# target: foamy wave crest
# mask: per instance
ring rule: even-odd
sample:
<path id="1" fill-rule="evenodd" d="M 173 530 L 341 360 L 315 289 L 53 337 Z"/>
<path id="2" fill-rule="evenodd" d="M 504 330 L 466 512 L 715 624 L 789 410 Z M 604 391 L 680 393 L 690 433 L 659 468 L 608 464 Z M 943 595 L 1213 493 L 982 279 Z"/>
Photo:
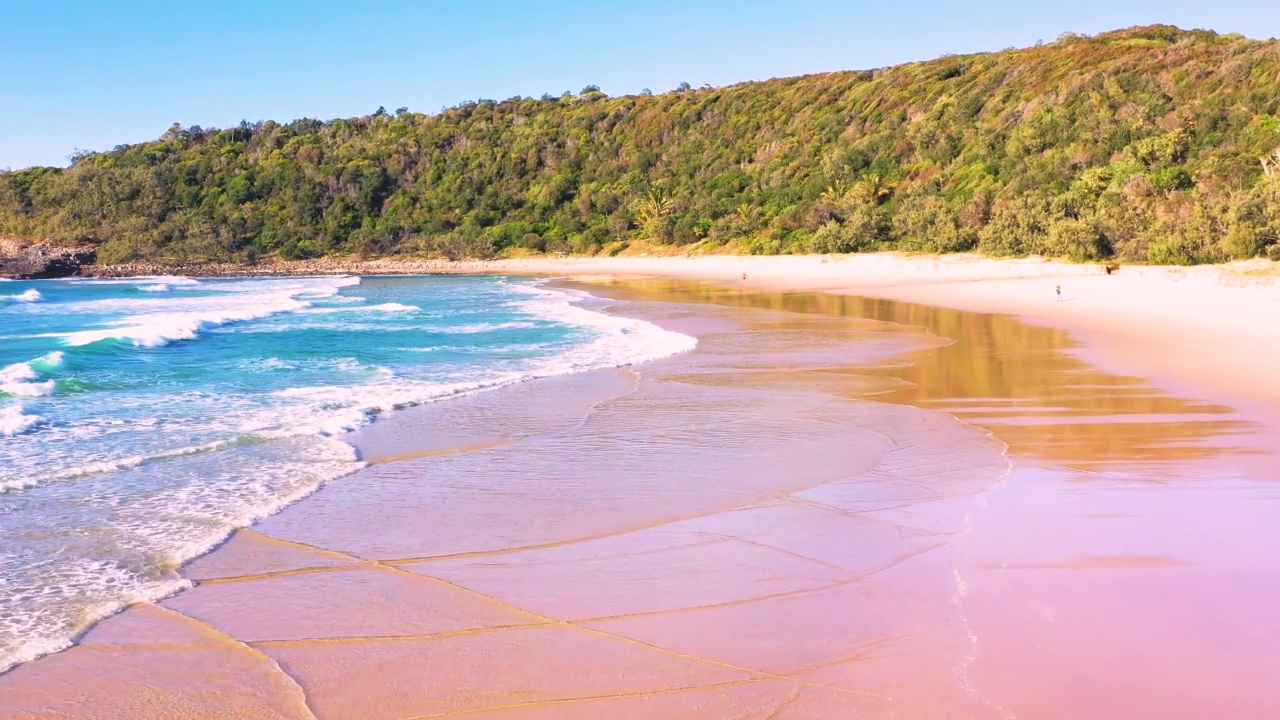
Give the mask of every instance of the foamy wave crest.
<path id="1" fill-rule="evenodd" d="M 361 284 L 361 278 L 353 276 L 325 276 L 323 277 L 298 277 L 294 278 L 252 279 L 220 282 L 216 284 L 206 284 L 205 289 L 212 291 L 240 294 L 247 292 L 291 293 L 313 297 L 327 297 L 336 294 L 340 289 Z"/>
<path id="2" fill-rule="evenodd" d="M 22 405 L 11 405 L 0 408 L 0 437 L 13 437 L 26 431 L 40 420 L 40 416 L 24 414 Z M 0 492 L 2 492 L 4 483 L 0 483 Z"/>
<path id="3" fill-rule="evenodd" d="M 0 382 L 0 393 L 18 397 L 36 397 L 49 395 L 53 393 L 55 388 L 55 384 L 52 380 L 40 382 Z"/>
<path id="4" fill-rule="evenodd" d="M 242 437 L 228 440 L 223 440 L 196 446 L 181 447 L 149 454 L 128 456 L 120 459 L 99 461 L 63 469 L 40 477 L 29 477 L 0 483 L 0 494 L 11 491 L 23 490 L 53 482 L 79 479 L 124 470 L 134 469 L 146 463 L 212 452 L 235 446 L 249 444 L 256 440 L 251 437 Z"/>
<path id="5" fill-rule="evenodd" d="M 80 346 L 105 340 L 115 340 L 139 347 L 158 347 L 174 341 L 193 340 L 203 331 L 229 324 L 260 319 L 283 313 L 297 312 L 311 307 L 311 301 L 299 297 L 314 298 L 335 294 L 340 288 L 359 282 L 359 278 L 335 278 L 319 284 L 302 282 L 265 282 L 260 285 L 270 292 L 240 293 L 184 300 L 180 311 L 145 312 L 107 323 L 104 329 L 86 330 L 61 335 L 69 346 Z M 114 299 L 87 304 L 99 311 L 111 307 L 165 307 L 152 300 Z M 242 289 L 258 289 L 245 283 L 230 283 L 219 289 L 236 286 Z"/>
<path id="6" fill-rule="evenodd" d="M 36 289 L 29 289 L 21 293 L 14 295 L 0 296 L 0 299 L 13 302 L 22 303 L 32 303 L 39 302 L 42 298 L 41 294 Z"/>
<path id="7" fill-rule="evenodd" d="M 384 381 L 354 386 L 319 386 L 292 388 L 272 393 L 278 397 L 308 400 L 312 407 L 310 414 L 297 415 L 289 427 L 259 432 L 267 436 L 286 437 L 300 435 L 334 436 L 356 430 L 370 423 L 381 413 L 518 382 L 524 378 L 519 374 L 506 374 L 474 382 L 440 383 L 405 381 Z"/>
<path id="8" fill-rule="evenodd" d="M 127 342 L 138 347 L 159 347 L 173 341 L 194 339 L 201 331 L 232 323 L 260 319 L 281 313 L 295 311 L 308 307 L 308 303 L 289 298 L 277 300 L 275 304 L 264 307 L 217 311 L 178 313 L 160 313 L 140 315 L 112 323 L 113 327 L 107 329 L 75 332 L 64 335 L 67 345 L 80 346 L 109 339 Z"/>
<path id="9" fill-rule="evenodd" d="M 200 282 L 194 279 L 185 277 L 155 276 L 156 277 L 136 278 L 132 281 L 137 285 L 137 290 L 148 293 L 164 293 L 172 291 L 176 287 L 188 287 L 200 285 Z"/>
<path id="10" fill-rule="evenodd" d="M 41 375 L 60 365 L 64 354 L 56 351 L 26 362 L 13 364 L 0 369 L 0 393 L 21 397 L 37 397 L 51 394 L 55 387 L 54 381 L 32 382 L 39 379 Z"/>
<path id="11" fill-rule="evenodd" d="M 272 393 L 279 397 L 305 400 L 311 407 L 310 414 L 294 415 L 292 426 L 270 432 L 265 426 L 254 427 L 255 431 L 286 436 L 299 434 L 338 435 L 357 429 L 371 422 L 381 413 L 450 398 L 494 389 L 534 379 L 623 366 L 649 361 L 692 350 L 698 342 L 693 337 L 663 329 L 647 321 L 613 316 L 580 307 L 574 303 L 590 297 L 530 286 L 517 286 L 532 297 L 522 305 L 524 310 L 551 321 L 570 324 L 589 330 L 598 336 L 582 345 L 525 369 L 496 373 L 470 382 L 434 383 L 389 378 L 356 386 L 322 386 L 291 388 Z M 529 321 L 487 325 L 486 330 L 507 327 L 537 327 Z"/>
<path id="12" fill-rule="evenodd" d="M 474 334 L 513 329 L 526 329 L 538 327 L 536 323 L 524 321 L 512 321 L 500 323 L 479 323 L 432 328 L 433 332 L 448 334 Z"/>
<path id="13" fill-rule="evenodd" d="M 240 363 L 241 368 L 252 371 L 293 371 L 299 369 L 296 364 L 276 358 L 272 357 L 271 358 L 247 360 Z"/>
<path id="14" fill-rule="evenodd" d="M 88 625 L 115 614 L 132 604 L 159 601 L 193 586 L 191 582 L 171 572 L 159 580 L 148 580 L 114 562 L 79 559 L 57 570 L 58 579 L 52 584 L 42 584 L 38 587 L 19 585 L 14 588 L 15 596 L 38 597 L 65 597 L 77 595 L 85 591 L 82 586 L 91 584 L 96 592 L 81 610 L 81 621 Z M 72 645 L 78 628 L 69 623 L 50 623 L 41 613 L 23 607 L 5 608 L 0 601 L 0 610 L 8 609 L 13 612 L 0 612 L 0 638 L 11 636 L 20 639 L 16 647 L 4 648 L 0 643 L 0 674 L 20 664 L 67 649 Z"/>
<path id="15" fill-rule="evenodd" d="M 623 366 L 656 360 L 692 350 L 698 345 L 695 337 L 667 330 L 647 321 L 616 316 L 584 308 L 577 304 L 591 296 L 527 285 L 511 285 L 515 289 L 532 297 L 522 305 L 524 310 L 538 317 L 583 328 L 598 335 L 596 339 L 563 355 L 549 360 L 543 372 L 554 374 Z"/>
<path id="16" fill-rule="evenodd" d="M 307 438 L 260 446 L 265 454 L 252 459 L 226 453 L 199 461 L 199 467 L 179 461 L 168 470 L 173 477 L 193 477 L 211 465 L 219 482 L 175 482 L 147 494 L 113 493 L 103 500 L 113 507 L 111 534 L 121 558 L 75 557 L 74 551 L 45 557 L 32 561 L 0 554 L 0 576 L 5 577 L 8 592 L 0 594 L 0 670 L 67 648 L 84 629 L 134 603 L 158 601 L 192 585 L 168 568 L 177 566 L 212 549 L 235 530 L 272 514 L 314 492 L 326 482 L 363 468 L 352 447 L 336 441 Z"/>
<path id="17" fill-rule="evenodd" d="M 420 308 L 414 306 L 391 302 L 367 306 L 349 306 L 339 307 L 309 308 L 301 312 L 308 314 L 325 314 L 359 312 L 397 312 L 418 311 Z"/>
<path id="18" fill-rule="evenodd" d="M 184 276 L 136 276 L 125 278 L 74 278 L 64 281 L 74 283 L 87 283 L 95 285 L 128 285 L 151 284 L 163 284 L 171 286 L 184 286 L 201 284 L 199 280 Z"/>

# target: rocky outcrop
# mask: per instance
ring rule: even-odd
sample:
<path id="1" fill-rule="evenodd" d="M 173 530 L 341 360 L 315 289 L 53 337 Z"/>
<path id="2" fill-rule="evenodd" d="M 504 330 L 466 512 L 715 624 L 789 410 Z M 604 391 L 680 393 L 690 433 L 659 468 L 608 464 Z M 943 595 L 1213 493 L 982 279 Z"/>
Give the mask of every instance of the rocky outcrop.
<path id="1" fill-rule="evenodd" d="M 44 279 L 76 276 L 84 274 L 85 266 L 92 264 L 96 258 L 96 249 L 92 246 L 67 247 L 44 243 L 28 243 L 12 238 L 0 238 L 0 278 L 27 279 Z"/>

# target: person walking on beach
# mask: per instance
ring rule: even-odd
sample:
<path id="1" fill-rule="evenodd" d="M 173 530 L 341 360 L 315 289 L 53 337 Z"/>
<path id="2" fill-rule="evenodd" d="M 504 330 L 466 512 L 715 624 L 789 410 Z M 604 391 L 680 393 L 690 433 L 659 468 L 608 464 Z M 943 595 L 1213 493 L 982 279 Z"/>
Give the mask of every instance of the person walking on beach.
<path id="1" fill-rule="evenodd" d="M 1055 287 L 1056 297 L 1056 301 L 1061 302 L 1062 298 L 1062 293 L 1060 285 Z"/>

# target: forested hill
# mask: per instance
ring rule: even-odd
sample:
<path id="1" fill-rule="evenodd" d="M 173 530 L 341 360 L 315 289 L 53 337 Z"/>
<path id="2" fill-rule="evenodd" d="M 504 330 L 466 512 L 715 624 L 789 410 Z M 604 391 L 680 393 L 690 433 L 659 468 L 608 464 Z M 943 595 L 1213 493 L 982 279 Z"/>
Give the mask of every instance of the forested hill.
<path id="1" fill-rule="evenodd" d="M 158 140 L 77 157 L 68 169 L 38 168 L 0 174 L 0 235 L 101 243 L 98 262 L 231 260 L 314 257 L 326 254 L 488 256 L 521 248 L 539 252 L 610 253 L 638 240 L 723 252 L 842 252 L 888 248 L 1103 258 L 1170 263 L 1216 261 L 1274 252 L 1280 214 L 1280 43 L 1155 25 L 1089 37 L 1070 35 L 1038 47 L 946 58 L 871 71 L 845 72 L 611 99 L 592 87 L 576 95 L 468 103 L 430 116 L 404 110 L 330 121 L 264 122 L 219 130 L 175 126 Z"/>

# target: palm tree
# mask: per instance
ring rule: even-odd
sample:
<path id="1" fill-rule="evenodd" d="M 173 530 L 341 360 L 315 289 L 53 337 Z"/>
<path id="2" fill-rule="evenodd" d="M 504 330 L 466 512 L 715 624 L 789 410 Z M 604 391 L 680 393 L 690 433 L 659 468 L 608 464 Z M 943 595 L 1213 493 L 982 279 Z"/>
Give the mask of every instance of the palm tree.
<path id="1" fill-rule="evenodd" d="M 848 194 L 849 190 L 846 183 L 842 180 L 837 180 L 829 186 L 819 197 L 820 202 L 834 205 Z"/>
<path id="2" fill-rule="evenodd" d="M 892 185 L 879 174 L 873 173 L 864 176 L 854 187 L 852 193 L 857 198 L 868 205 L 879 205 L 889 198 L 892 193 Z"/>
<path id="3" fill-rule="evenodd" d="M 637 205 L 637 214 L 642 225 L 670 213 L 673 207 L 673 202 L 665 192 L 658 188 L 653 188 Z"/>
<path id="4" fill-rule="evenodd" d="M 660 188 L 652 188 L 646 197 L 642 198 L 637 204 L 636 209 L 637 220 L 648 236 L 656 239 L 660 233 L 656 232 L 661 219 L 673 210 L 674 204 L 668 195 Z"/>

